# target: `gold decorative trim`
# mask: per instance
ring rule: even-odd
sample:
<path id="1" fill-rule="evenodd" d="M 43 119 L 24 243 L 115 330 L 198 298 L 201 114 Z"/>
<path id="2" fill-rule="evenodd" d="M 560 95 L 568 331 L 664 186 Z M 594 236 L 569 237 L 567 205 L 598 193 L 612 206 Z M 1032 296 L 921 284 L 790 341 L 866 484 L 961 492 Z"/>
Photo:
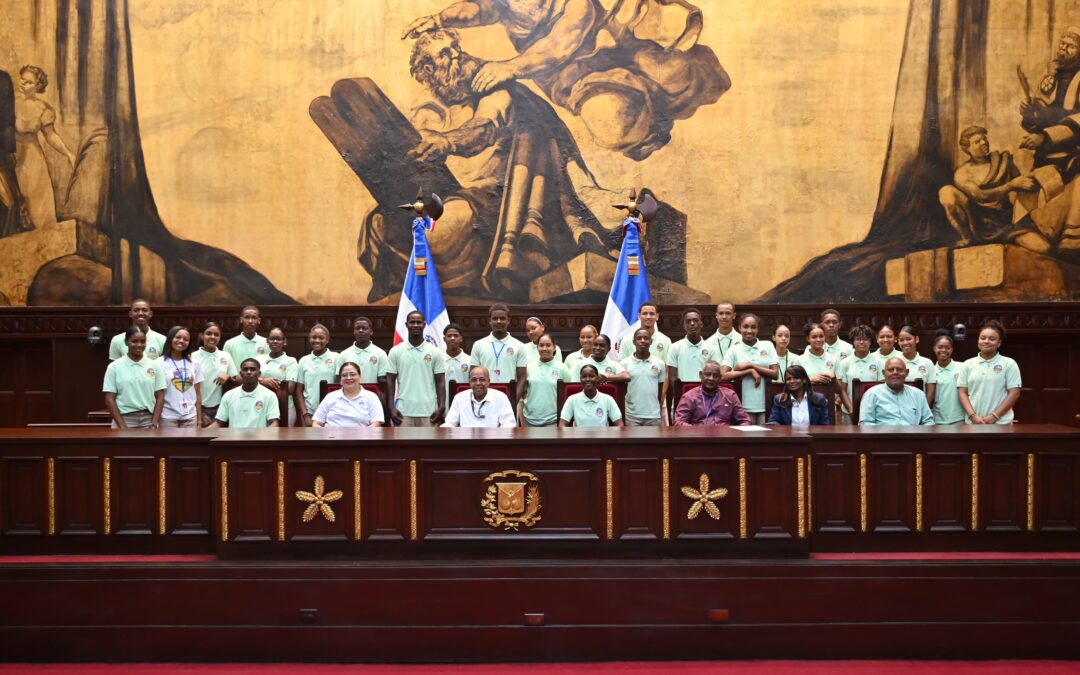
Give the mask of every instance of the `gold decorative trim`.
<path id="1" fill-rule="evenodd" d="M 798 510 L 798 538 L 806 538 L 806 524 L 805 519 L 806 515 L 805 508 L 805 460 L 801 457 L 797 459 L 797 488 Z"/>
<path id="2" fill-rule="evenodd" d="M 158 488 L 159 510 L 158 518 L 159 534 L 163 536 L 166 534 L 167 521 L 166 504 L 166 459 L 162 456 L 158 461 Z"/>
<path id="3" fill-rule="evenodd" d="M 747 514 L 746 466 L 746 458 L 739 458 L 739 521 L 740 539 L 746 539 L 748 535 Z"/>
<path id="4" fill-rule="evenodd" d="M 924 528 L 924 504 L 923 481 L 923 457 L 922 453 L 916 453 L 915 458 L 915 528 L 917 532 L 922 532 Z"/>
<path id="5" fill-rule="evenodd" d="M 276 467 L 277 489 L 277 508 L 278 542 L 285 542 L 285 467 L 283 461 L 278 461 Z"/>
<path id="6" fill-rule="evenodd" d="M 861 532 L 867 532 L 868 528 L 868 505 L 867 482 L 867 455 L 864 453 L 860 455 L 860 526 Z"/>
<path id="7" fill-rule="evenodd" d="M 56 531 L 55 481 L 55 462 L 54 458 L 47 458 L 47 491 L 48 525 L 48 535 L 55 535 Z"/>
<path id="8" fill-rule="evenodd" d="M 353 465 L 354 509 L 354 540 L 359 541 L 362 535 L 361 526 L 361 462 L 358 460 L 354 460 Z"/>
<path id="9" fill-rule="evenodd" d="M 1035 531 L 1034 512 L 1034 489 L 1035 455 L 1030 452 L 1027 457 L 1027 531 Z"/>
<path id="10" fill-rule="evenodd" d="M 607 459 L 605 465 L 606 493 L 606 537 L 609 541 L 614 539 L 614 514 L 613 501 L 614 497 L 613 492 L 613 460 Z"/>
<path id="11" fill-rule="evenodd" d="M 227 478 L 228 464 L 225 460 L 220 463 L 220 479 L 221 501 L 221 542 L 228 542 L 228 476 Z"/>
<path id="12" fill-rule="evenodd" d="M 410 539 L 414 541 L 418 540 L 417 491 L 417 465 L 416 460 L 410 460 L 409 471 L 410 469 Z"/>
<path id="13" fill-rule="evenodd" d="M 807 497 L 807 527 L 808 531 L 813 531 L 813 490 L 812 467 L 812 456 L 808 454 L 806 467 L 807 475 L 806 485 Z"/>
<path id="14" fill-rule="evenodd" d="M 111 458 L 104 458 L 103 463 L 103 481 L 104 491 L 103 502 L 104 524 L 104 534 L 107 535 L 111 534 Z"/>
<path id="15" fill-rule="evenodd" d="M 517 531 L 521 525 L 528 529 L 541 519 L 539 513 L 542 507 L 539 478 L 532 473 L 511 469 L 490 474 L 482 481 L 486 486 L 484 497 L 480 503 L 485 522 L 491 527 L 497 529 L 502 526 L 506 531 Z M 512 482 L 495 482 L 498 478 L 517 479 Z"/>
<path id="16" fill-rule="evenodd" d="M 671 538 L 670 522 L 670 460 L 666 458 L 662 460 L 662 533 L 663 539 L 668 540 Z"/>
<path id="17" fill-rule="evenodd" d="M 719 509 L 714 502 L 727 496 L 728 488 L 719 488 L 710 490 L 710 479 L 706 473 L 702 473 L 699 477 L 699 485 L 698 490 L 688 486 L 680 488 L 681 494 L 693 500 L 687 514 L 687 520 L 694 520 L 704 510 L 713 520 L 719 520 L 721 516 Z"/>
<path id="18" fill-rule="evenodd" d="M 978 494 L 979 472 L 979 458 L 978 453 L 973 453 L 971 457 L 971 464 L 972 468 L 971 479 L 971 531 L 974 532 L 978 530 Z"/>

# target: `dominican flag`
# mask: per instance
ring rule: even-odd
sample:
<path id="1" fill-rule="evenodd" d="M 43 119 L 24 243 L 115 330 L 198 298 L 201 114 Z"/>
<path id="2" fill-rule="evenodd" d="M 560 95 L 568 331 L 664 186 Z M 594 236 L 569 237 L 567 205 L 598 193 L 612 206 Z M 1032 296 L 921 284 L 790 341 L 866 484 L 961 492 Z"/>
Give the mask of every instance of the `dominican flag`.
<path id="1" fill-rule="evenodd" d="M 420 311 L 426 319 L 425 339 L 441 350 L 445 348 L 443 337 L 443 330 L 450 322 L 438 279 L 436 268 L 429 251 L 426 233 L 434 228 L 435 223 L 429 216 L 414 218 L 412 225 L 414 242 L 395 325 L 394 345 L 407 340 L 406 318 L 411 311 Z"/>
<path id="2" fill-rule="evenodd" d="M 602 325 L 601 332 L 610 338 L 614 350 L 624 337 L 628 339 L 640 325 L 638 314 L 641 304 L 651 299 L 645 264 L 640 245 L 638 220 L 628 217 L 624 223 L 624 238 L 609 297 Z"/>

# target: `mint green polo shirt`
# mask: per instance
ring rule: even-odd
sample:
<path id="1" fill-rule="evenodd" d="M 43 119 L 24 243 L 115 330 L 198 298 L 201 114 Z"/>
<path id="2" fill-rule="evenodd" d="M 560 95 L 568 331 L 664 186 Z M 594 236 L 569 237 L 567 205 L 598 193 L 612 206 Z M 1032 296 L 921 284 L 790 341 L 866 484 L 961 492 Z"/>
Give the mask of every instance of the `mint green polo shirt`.
<path id="1" fill-rule="evenodd" d="M 328 349 L 318 356 L 312 352 L 302 357 L 298 363 L 297 382 L 302 383 L 304 387 L 303 397 L 309 413 L 314 414 L 320 401 L 319 397 L 320 381 L 333 382 L 336 374 L 336 365 L 338 354 Z"/>
<path id="2" fill-rule="evenodd" d="M 451 391 L 451 380 L 455 381 L 459 384 L 467 384 L 469 381 L 469 373 L 471 366 L 471 356 L 463 350 L 453 358 L 444 352 L 443 355 L 445 372 L 444 373 L 445 400 L 448 407 L 454 395 L 456 395 L 456 387 Z"/>
<path id="3" fill-rule="evenodd" d="M 109 364 L 106 370 L 103 383 L 103 392 L 116 393 L 116 404 L 122 415 L 138 411 L 153 412 L 156 404 L 156 392 L 166 389 L 165 377 L 158 363 L 145 357 L 139 361 L 133 361 L 129 356 L 125 355 Z"/>
<path id="4" fill-rule="evenodd" d="M 713 341 L 703 338 L 696 344 L 690 342 L 688 338 L 683 338 L 671 345 L 666 362 L 667 368 L 677 368 L 676 378 L 683 382 L 699 382 L 701 369 L 706 361 L 713 360 L 722 364 L 722 358 L 716 345 Z"/>
<path id="5" fill-rule="evenodd" d="M 661 419 L 661 409 L 658 394 L 658 386 L 666 380 L 666 364 L 657 356 L 651 354 L 647 359 L 641 360 L 633 355 L 622 360 L 622 365 L 631 378 L 627 386 L 625 402 L 627 415 L 639 419 Z"/>
<path id="6" fill-rule="evenodd" d="M 569 371 L 570 381 L 575 383 L 580 382 L 580 369 L 586 365 L 591 365 L 597 368 L 599 374 L 603 374 L 607 377 L 615 376 L 627 372 L 620 362 L 612 358 L 610 351 L 603 361 L 597 362 L 591 357 L 580 362 L 575 371 Z"/>
<path id="7" fill-rule="evenodd" d="M 947 366 L 943 367 L 935 363 L 936 386 L 934 404 L 932 410 L 936 425 L 944 425 L 961 424 L 965 422 L 966 416 L 959 401 L 957 385 L 960 375 L 962 364 L 951 359 Z"/>
<path id="8" fill-rule="evenodd" d="M 847 357 L 854 354 L 854 349 L 853 345 L 838 337 L 836 342 L 832 344 L 825 343 L 825 351 L 830 354 L 836 357 L 836 362 L 838 363 Z M 804 354 L 810 351 L 810 347 L 808 344 L 804 350 Z"/>
<path id="9" fill-rule="evenodd" d="M 361 349 L 354 343 L 339 353 L 335 369 L 338 375 L 343 364 L 350 362 L 356 363 L 360 367 L 361 383 L 372 384 L 377 384 L 379 379 L 385 377 L 388 371 L 388 356 L 386 351 L 371 342 L 367 348 Z"/>
<path id="10" fill-rule="evenodd" d="M 866 356 L 861 358 L 853 354 L 841 360 L 836 372 L 836 377 L 845 384 L 849 398 L 854 402 L 853 383 L 856 378 L 862 383 L 867 382 L 881 382 L 883 378 L 881 364 L 871 351 Z"/>
<path id="11" fill-rule="evenodd" d="M 797 363 L 798 355 L 789 350 L 783 356 L 777 355 L 777 362 L 779 369 L 778 376 L 773 382 L 780 383 L 784 383 L 789 365 Z"/>
<path id="12" fill-rule="evenodd" d="M 166 336 L 149 328 L 146 334 L 146 348 L 144 352 L 144 358 L 157 359 L 164 353 L 164 347 Z M 128 351 L 125 339 L 126 333 L 119 333 L 113 337 L 110 343 L 109 354 L 109 358 L 114 361 L 127 355 Z"/>
<path id="13" fill-rule="evenodd" d="M 192 353 L 192 361 L 198 363 L 205 379 L 199 384 L 203 407 L 214 407 L 218 405 L 223 394 L 223 385 L 217 383 L 216 379 L 223 374 L 230 378 L 234 377 L 238 374 L 238 370 L 230 355 L 222 349 L 216 349 L 213 353 L 201 348 Z"/>
<path id="14" fill-rule="evenodd" d="M 436 375 L 446 373 L 442 351 L 424 339 L 417 347 L 406 341 L 396 345 L 389 351 L 387 373 L 396 375 L 396 406 L 403 416 L 416 417 L 429 416 L 437 410 Z"/>
<path id="15" fill-rule="evenodd" d="M 271 420 L 276 420 L 280 418 L 280 412 L 277 397 L 273 391 L 261 385 L 257 385 L 252 392 L 245 392 L 242 387 L 237 387 L 230 390 L 223 395 L 214 419 L 228 424 L 229 428 L 265 428 Z"/>
<path id="16" fill-rule="evenodd" d="M 564 381 L 569 381 L 569 373 L 564 364 L 553 359 L 547 362 L 537 360 L 529 363 L 527 367 L 526 388 L 526 396 L 523 411 L 526 422 L 533 426 L 548 425 L 557 421 L 558 410 L 557 401 L 557 384 L 560 379 Z"/>
<path id="17" fill-rule="evenodd" d="M 985 417 L 991 415 L 1007 396 L 1010 389 L 1022 388 L 1020 369 L 1013 359 L 1004 356 L 999 353 L 987 361 L 978 354 L 964 362 L 957 383 L 958 388 L 967 388 L 970 402 L 976 415 Z M 996 422 L 1000 424 L 1010 424 L 1015 416 L 1011 409 Z"/>
<path id="18" fill-rule="evenodd" d="M 918 379 L 922 379 L 925 384 L 936 384 L 937 380 L 934 362 L 928 358 L 917 354 L 914 359 L 908 360 L 901 352 L 900 357 L 905 363 L 908 370 L 908 374 L 906 378 L 906 382 L 912 382 Z"/>
<path id="19" fill-rule="evenodd" d="M 226 341 L 223 347 L 232 357 L 235 364 L 239 368 L 243 361 L 249 358 L 256 358 L 260 355 L 268 355 L 270 352 L 267 341 L 265 337 L 257 334 L 250 340 L 241 333 Z"/>
<path id="20" fill-rule="evenodd" d="M 650 346 L 650 353 L 666 364 L 667 353 L 672 345 L 672 340 L 658 329 L 654 329 L 652 336 L 652 342 Z M 630 357 L 636 352 L 636 348 L 633 342 L 633 332 L 622 338 L 619 343 L 618 356 L 619 361 L 621 362 Z"/>
<path id="21" fill-rule="evenodd" d="M 735 342 L 741 341 L 742 337 L 738 330 L 733 328 L 731 332 L 726 335 L 721 334 L 718 329 L 711 337 L 707 338 L 714 345 L 711 351 L 715 352 L 713 359 L 720 363 L 726 358 L 727 353 Z M 681 380 L 686 381 L 684 378 L 680 377 Z"/>
<path id="22" fill-rule="evenodd" d="M 768 368 L 779 363 L 774 346 L 770 341 L 759 339 L 752 345 L 748 345 L 741 340 L 732 344 L 731 348 L 727 352 L 722 365 L 733 370 L 738 363 L 745 362 Z M 757 384 L 751 376 L 741 377 L 741 401 L 744 409 L 749 413 L 758 413 L 765 412 L 767 380 L 763 377 Z"/>
<path id="23" fill-rule="evenodd" d="M 525 368 L 528 362 L 525 345 L 508 334 L 503 340 L 497 340 L 491 334 L 476 341 L 473 345 L 469 365 L 485 367 L 489 372 L 490 383 L 506 383 L 516 379 L 517 375 L 516 371 L 518 367 Z"/>
<path id="24" fill-rule="evenodd" d="M 298 374 L 298 363 L 295 358 L 284 353 L 279 356 L 272 358 L 267 354 L 256 357 L 261 367 L 261 377 L 266 378 L 272 377 L 280 382 L 296 381 Z M 295 403 L 292 396 L 288 396 L 288 406 L 290 410 L 295 409 Z"/>
<path id="25" fill-rule="evenodd" d="M 562 420 L 573 423 L 574 427 L 609 427 L 609 421 L 613 423 L 621 419 L 621 414 L 615 401 L 611 396 L 598 391 L 592 399 L 588 398 L 584 392 L 578 392 L 568 397 L 564 403 L 560 416 Z"/>
<path id="26" fill-rule="evenodd" d="M 815 355 L 808 350 L 801 355 L 797 357 L 797 363 L 803 367 L 811 379 L 820 374 L 826 373 L 831 376 L 835 376 L 837 367 L 839 366 L 839 359 L 827 351 L 823 351 L 822 356 Z"/>

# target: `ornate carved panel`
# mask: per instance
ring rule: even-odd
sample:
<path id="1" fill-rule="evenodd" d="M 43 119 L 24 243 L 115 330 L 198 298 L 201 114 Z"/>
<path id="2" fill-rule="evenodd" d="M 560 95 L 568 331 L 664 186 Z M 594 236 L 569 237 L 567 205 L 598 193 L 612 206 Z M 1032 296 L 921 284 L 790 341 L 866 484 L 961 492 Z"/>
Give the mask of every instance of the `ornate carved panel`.
<path id="1" fill-rule="evenodd" d="M 740 481 L 740 465 L 738 457 L 725 453 L 714 458 L 674 457 L 671 461 L 670 497 L 671 501 L 671 526 L 672 538 L 676 540 L 706 540 L 729 541 L 747 538 L 749 532 L 745 526 L 749 505 L 741 486 L 747 486 L 752 479 L 743 472 L 744 479 Z M 723 495 L 707 493 L 723 490 Z M 708 509 L 706 502 L 714 506 Z"/>
<path id="2" fill-rule="evenodd" d="M 280 515 L 284 517 L 284 537 L 286 541 L 305 542 L 348 541 L 355 529 L 353 475 L 350 461 L 343 459 L 303 459 L 283 462 L 283 501 L 278 507 Z"/>

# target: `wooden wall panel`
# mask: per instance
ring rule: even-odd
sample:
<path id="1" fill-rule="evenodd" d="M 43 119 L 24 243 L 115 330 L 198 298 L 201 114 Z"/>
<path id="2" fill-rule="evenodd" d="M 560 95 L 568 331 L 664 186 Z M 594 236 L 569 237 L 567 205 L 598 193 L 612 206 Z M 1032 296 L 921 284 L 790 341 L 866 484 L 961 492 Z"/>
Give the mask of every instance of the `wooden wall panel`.
<path id="1" fill-rule="evenodd" d="M 876 452 L 869 455 L 868 464 L 868 529 L 873 532 L 885 533 L 912 532 L 916 530 L 916 505 L 914 501 L 915 464 L 914 453 L 902 452 Z"/>
<path id="2" fill-rule="evenodd" d="M 408 462 L 403 459 L 365 461 L 363 466 L 362 515 L 362 528 L 365 540 L 376 541 L 404 541 L 410 538 L 409 471 Z"/>
<path id="3" fill-rule="evenodd" d="M 686 541 L 705 540 L 727 541 L 739 539 L 741 534 L 740 519 L 740 503 L 744 496 L 740 493 L 739 462 L 736 456 L 726 453 L 709 460 L 675 457 L 671 461 L 671 531 L 673 539 Z M 682 488 L 686 487 L 700 492 L 702 474 L 708 476 L 708 490 L 727 489 L 726 495 L 715 502 L 721 517 L 714 520 L 704 509 L 691 519 L 688 511 L 695 501 L 681 492 Z M 751 479 L 748 475 L 747 479 L 748 487 Z"/>
<path id="4" fill-rule="evenodd" d="M 276 482 L 273 460 L 233 460 L 228 464 L 229 504 L 229 536 L 232 541 L 243 542 L 270 542 L 276 535 Z"/>
<path id="5" fill-rule="evenodd" d="M 286 541 L 301 542 L 339 542 L 351 540 L 354 529 L 354 507 L 353 475 L 350 462 L 344 459 L 307 459 L 284 461 L 284 507 L 282 515 L 284 519 L 284 537 Z M 329 510 L 328 514 L 319 509 L 313 512 L 310 519 L 305 522 L 302 517 L 312 502 L 301 501 L 295 494 L 300 491 L 319 498 L 316 482 L 322 476 L 322 501 Z"/>
<path id="6" fill-rule="evenodd" d="M 660 459 L 616 459 L 613 466 L 614 492 L 613 510 L 616 515 L 613 534 L 617 540 L 656 540 L 662 538 L 662 487 L 661 464 Z"/>
<path id="7" fill-rule="evenodd" d="M 980 526 L 988 531 L 1011 532 L 1019 532 L 1025 530 L 1027 514 L 1027 462 L 1026 455 L 1022 453 L 988 452 L 980 456 L 981 471 L 980 478 L 981 503 Z"/>
<path id="8" fill-rule="evenodd" d="M 747 534 L 749 539 L 798 539 L 797 503 L 798 487 L 797 482 L 796 459 L 791 457 L 779 458 L 754 456 L 747 460 L 746 496 L 747 504 Z"/>
<path id="9" fill-rule="evenodd" d="M 968 452 L 929 452 L 925 454 L 923 486 L 924 496 L 924 530 L 930 532 L 963 532 L 969 530 L 971 497 L 970 462 Z"/>
<path id="10" fill-rule="evenodd" d="M 56 533 L 61 536 L 79 536 L 96 535 L 103 531 L 104 515 L 104 507 L 102 489 L 102 463 L 99 457 L 61 457 L 55 459 Z"/>
<path id="11" fill-rule="evenodd" d="M 853 533 L 858 531 L 861 525 L 860 518 L 860 505 L 861 497 L 857 488 L 859 484 L 859 456 L 855 453 L 815 453 L 813 459 L 813 470 L 814 488 L 812 492 L 812 514 L 815 531 L 839 533 Z"/>
<path id="12" fill-rule="evenodd" d="M 20 457 L 3 457 L 0 461 L 0 520 L 3 536 L 39 536 L 48 533 L 48 518 L 49 498 L 47 484 L 47 462 L 44 456 L 24 456 Z"/>
<path id="13" fill-rule="evenodd" d="M 114 456 L 111 460 L 112 488 L 111 494 L 112 514 L 112 532 L 117 535 L 153 535 L 157 530 L 159 510 L 158 487 L 158 464 L 153 456 Z"/>
<path id="14" fill-rule="evenodd" d="M 1036 483 L 1040 486 L 1035 495 L 1035 526 L 1038 531 L 1045 532 L 1077 533 L 1080 529 L 1080 459 L 1076 455 L 1043 453 L 1038 456 L 1036 468 L 1038 479 Z"/>
<path id="15" fill-rule="evenodd" d="M 167 533 L 175 535 L 197 536 L 210 534 L 213 529 L 212 521 L 213 513 L 211 498 L 211 466 L 209 457 L 170 457 L 166 465 L 167 497 Z"/>

